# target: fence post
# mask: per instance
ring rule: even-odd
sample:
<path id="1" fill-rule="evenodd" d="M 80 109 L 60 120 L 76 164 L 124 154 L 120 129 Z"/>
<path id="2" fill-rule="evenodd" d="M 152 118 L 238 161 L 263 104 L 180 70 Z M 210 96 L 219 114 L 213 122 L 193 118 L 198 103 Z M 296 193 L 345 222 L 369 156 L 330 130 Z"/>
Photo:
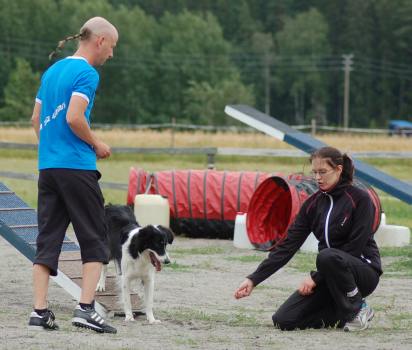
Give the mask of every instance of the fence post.
<path id="1" fill-rule="evenodd" d="M 345 55 L 341 55 L 343 56 L 344 72 L 344 101 L 343 122 L 344 132 L 348 132 L 349 122 L 349 103 L 350 95 L 349 97 L 350 91 L 350 73 L 353 69 L 352 67 L 353 63 L 353 59 L 354 55 L 352 54 L 349 54 Z"/>
<path id="2" fill-rule="evenodd" d="M 176 118 L 174 117 L 172 117 L 171 130 L 171 147 L 172 149 L 175 148 L 175 134 L 176 122 Z"/>
<path id="3" fill-rule="evenodd" d="M 214 166 L 215 160 L 214 162 L 215 158 L 215 153 L 208 153 L 207 156 L 207 168 L 212 170 L 213 169 L 215 168 L 215 164 Z"/>
<path id="4" fill-rule="evenodd" d="M 311 119 L 311 135 L 314 136 L 316 135 L 316 119 L 312 118 L 314 119 Z"/>

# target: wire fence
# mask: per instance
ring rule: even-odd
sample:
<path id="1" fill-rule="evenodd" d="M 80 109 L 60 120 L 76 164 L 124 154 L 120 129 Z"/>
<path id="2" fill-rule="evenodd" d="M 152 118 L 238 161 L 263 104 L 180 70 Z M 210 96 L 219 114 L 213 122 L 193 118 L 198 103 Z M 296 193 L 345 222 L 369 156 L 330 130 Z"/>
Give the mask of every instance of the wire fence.
<path id="1" fill-rule="evenodd" d="M 221 132 L 246 133 L 259 133 L 256 129 L 245 126 L 238 126 L 234 125 L 228 126 L 200 125 L 192 124 L 170 123 L 135 124 L 124 124 L 118 123 L 114 124 L 104 123 L 92 123 L 92 128 L 99 130 L 110 130 L 114 129 L 133 130 L 165 130 L 188 131 Z M 394 132 L 388 129 L 372 128 L 345 128 L 336 126 L 318 125 L 315 123 L 310 124 L 291 125 L 292 128 L 304 132 L 309 132 L 313 134 L 325 132 L 326 133 L 343 133 L 341 132 L 357 134 L 390 134 L 412 135 L 412 130 L 402 130 Z M 0 121 L 0 127 L 9 127 L 22 128 L 31 127 L 31 123 L 24 121 Z"/>

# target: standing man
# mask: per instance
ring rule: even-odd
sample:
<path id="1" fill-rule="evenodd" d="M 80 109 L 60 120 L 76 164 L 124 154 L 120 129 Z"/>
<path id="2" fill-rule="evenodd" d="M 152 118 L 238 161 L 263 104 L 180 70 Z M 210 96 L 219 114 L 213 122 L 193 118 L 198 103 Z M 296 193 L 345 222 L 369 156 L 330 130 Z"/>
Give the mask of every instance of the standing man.
<path id="1" fill-rule="evenodd" d="M 111 153 L 110 147 L 98 139 L 90 129 L 90 115 L 99 81 L 99 75 L 94 66 L 103 65 L 106 60 L 113 57 L 113 51 L 118 39 L 118 33 L 115 27 L 104 18 L 95 17 L 88 20 L 80 29 L 80 33 L 64 40 L 79 39 L 78 49 L 74 54 L 53 64 L 43 75 L 37 95 L 32 117 L 32 124 L 39 140 L 38 157 L 39 161 L 38 200 L 38 220 L 39 234 L 37 240 L 37 251 L 33 266 L 34 310 L 31 314 L 29 322 L 29 329 L 41 329 L 54 330 L 58 329 L 53 312 L 47 308 L 47 295 L 50 275 L 56 277 L 62 244 L 68 225 L 72 223 L 80 248 L 83 265 L 82 270 L 82 287 L 80 300 L 74 311 L 72 322 L 74 326 L 92 329 L 97 332 L 116 333 L 116 329 L 108 325 L 103 318 L 94 309 L 95 291 L 103 263 L 108 262 L 108 252 L 105 241 L 104 199 L 98 183 L 101 176 L 96 167 L 96 158 L 108 158 Z"/>

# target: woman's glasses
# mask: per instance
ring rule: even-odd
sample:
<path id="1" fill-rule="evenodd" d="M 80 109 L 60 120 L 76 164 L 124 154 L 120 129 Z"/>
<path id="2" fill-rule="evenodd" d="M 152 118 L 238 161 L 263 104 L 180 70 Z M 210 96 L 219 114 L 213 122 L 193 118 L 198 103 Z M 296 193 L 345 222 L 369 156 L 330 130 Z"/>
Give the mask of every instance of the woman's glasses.
<path id="1" fill-rule="evenodd" d="M 334 171 L 336 169 L 331 169 L 329 170 L 323 170 L 315 171 L 311 171 L 311 176 L 314 177 L 314 178 L 318 176 L 323 178 L 324 177 L 328 174 Z"/>

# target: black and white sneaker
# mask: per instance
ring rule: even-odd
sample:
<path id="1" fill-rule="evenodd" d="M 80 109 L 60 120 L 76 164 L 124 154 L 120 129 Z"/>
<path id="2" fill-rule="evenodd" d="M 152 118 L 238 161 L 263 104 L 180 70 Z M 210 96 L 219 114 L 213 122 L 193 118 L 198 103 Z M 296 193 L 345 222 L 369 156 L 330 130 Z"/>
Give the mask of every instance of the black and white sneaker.
<path id="1" fill-rule="evenodd" d="M 346 323 L 343 328 L 345 332 L 348 332 L 361 331 L 366 329 L 369 328 L 370 322 L 373 318 L 374 316 L 374 312 L 372 308 L 364 301 L 360 310 L 353 320 L 346 322 Z"/>
<path id="2" fill-rule="evenodd" d="M 102 316 L 97 313 L 94 308 L 86 309 L 82 309 L 80 305 L 77 305 L 74 311 L 74 316 L 72 320 L 72 324 L 77 327 L 87 328 L 95 331 L 101 333 L 117 333 L 116 328 L 112 327 L 106 323 Z"/>
<path id="3" fill-rule="evenodd" d="M 31 330 L 41 331 L 44 330 L 58 330 L 59 326 L 55 322 L 55 316 L 52 311 L 48 310 L 42 315 L 39 315 L 37 312 L 33 311 L 30 316 L 28 328 Z"/>

